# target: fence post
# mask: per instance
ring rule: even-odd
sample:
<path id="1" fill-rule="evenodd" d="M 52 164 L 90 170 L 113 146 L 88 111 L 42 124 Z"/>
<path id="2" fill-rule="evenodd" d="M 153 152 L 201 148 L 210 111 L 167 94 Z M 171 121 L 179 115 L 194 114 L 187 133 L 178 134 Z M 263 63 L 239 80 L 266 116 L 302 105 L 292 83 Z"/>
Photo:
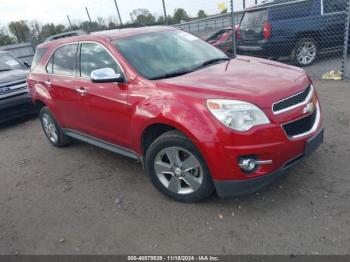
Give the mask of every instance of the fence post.
<path id="1" fill-rule="evenodd" d="M 232 36 L 232 42 L 233 48 L 232 52 L 235 57 L 236 55 L 236 39 L 235 35 L 236 37 L 235 26 L 235 22 L 234 9 L 233 0 L 230 1 L 231 5 L 231 17 L 232 21 L 231 22 L 233 31 Z"/>
<path id="2" fill-rule="evenodd" d="M 349 37 L 350 11 L 350 0 L 347 1 L 346 10 L 345 27 L 344 40 L 343 55 L 341 72 L 342 74 L 342 78 L 343 80 L 348 78 L 350 77 L 348 74 L 347 76 L 348 68 L 347 63 L 348 57 L 347 59 L 348 53 Z"/>

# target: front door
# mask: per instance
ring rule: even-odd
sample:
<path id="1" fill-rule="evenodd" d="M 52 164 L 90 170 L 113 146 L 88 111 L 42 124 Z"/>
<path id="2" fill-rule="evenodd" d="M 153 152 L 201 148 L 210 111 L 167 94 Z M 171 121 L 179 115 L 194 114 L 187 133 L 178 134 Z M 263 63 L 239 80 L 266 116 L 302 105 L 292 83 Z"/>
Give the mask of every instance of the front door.
<path id="1" fill-rule="evenodd" d="M 107 49 L 102 44 L 89 42 L 80 44 L 80 67 L 78 71 L 79 87 L 81 90 L 79 102 L 80 113 L 84 128 L 83 132 L 94 137 L 125 147 L 130 147 L 129 136 L 129 129 L 131 113 L 130 108 L 127 102 L 128 88 L 127 83 L 93 83 L 90 78 L 91 71 L 104 68 L 112 68 L 117 74 L 124 74 L 116 60 Z"/>

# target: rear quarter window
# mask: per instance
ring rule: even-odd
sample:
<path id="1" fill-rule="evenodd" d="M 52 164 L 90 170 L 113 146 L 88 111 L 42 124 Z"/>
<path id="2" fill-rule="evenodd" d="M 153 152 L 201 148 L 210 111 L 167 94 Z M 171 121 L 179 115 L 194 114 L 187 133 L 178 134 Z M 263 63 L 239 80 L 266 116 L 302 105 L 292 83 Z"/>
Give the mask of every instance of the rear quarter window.
<path id="1" fill-rule="evenodd" d="M 259 9 L 261 10 L 257 10 L 245 12 L 242 18 L 240 26 L 243 27 L 248 27 L 248 28 L 252 27 L 261 26 L 267 21 L 268 17 L 268 10 L 266 9 Z"/>
<path id="2" fill-rule="evenodd" d="M 47 49 L 48 48 L 37 48 L 35 52 L 34 58 L 33 58 L 31 66 L 31 70 L 33 70 L 37 65 L 44 55 L 46 53 Z"/>

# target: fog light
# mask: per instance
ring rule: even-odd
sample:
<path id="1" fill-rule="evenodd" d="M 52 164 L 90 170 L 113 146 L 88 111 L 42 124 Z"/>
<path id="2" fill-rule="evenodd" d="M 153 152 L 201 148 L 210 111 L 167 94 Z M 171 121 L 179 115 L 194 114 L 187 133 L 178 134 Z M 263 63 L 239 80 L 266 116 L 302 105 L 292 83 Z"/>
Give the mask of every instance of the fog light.
<path id="1" fill-rule="evenodd" d="M 241 158 L 239 161 L 239 165 L 242 170 L 246 172 L 250 172 L 254 170 L 256 167 L 256 159 L 254 158 Z"/>
<path id="2" fill-rule="evenodd" d="M 239 165 L 242 170 L 242 171 L 247 172 L 249 173 L 254 171 L 259 165 L 266 165 L 271 164 L 274 162 L 271 160 L 258 160 L 256 156 L 242 156 L 244 157 L 239 157 L 238 161 L 239 163 Z"/>

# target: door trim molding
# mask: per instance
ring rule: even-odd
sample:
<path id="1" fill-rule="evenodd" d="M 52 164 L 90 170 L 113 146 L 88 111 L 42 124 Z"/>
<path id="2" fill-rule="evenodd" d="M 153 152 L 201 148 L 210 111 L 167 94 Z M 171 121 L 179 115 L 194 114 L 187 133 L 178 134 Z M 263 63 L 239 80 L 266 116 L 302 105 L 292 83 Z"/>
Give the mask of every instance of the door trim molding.
<path id="1" fill-rule="evenodd" d="M 104 149 L 136 160 L 141 161 L 142 161 L 142 157 L 132 150 L 122 147 L 95 137 L 73 130 L 74 129 L 63 128 L 62 130 L 64 134 L 75 139 L 85 142 L 90 144 Z"/>

